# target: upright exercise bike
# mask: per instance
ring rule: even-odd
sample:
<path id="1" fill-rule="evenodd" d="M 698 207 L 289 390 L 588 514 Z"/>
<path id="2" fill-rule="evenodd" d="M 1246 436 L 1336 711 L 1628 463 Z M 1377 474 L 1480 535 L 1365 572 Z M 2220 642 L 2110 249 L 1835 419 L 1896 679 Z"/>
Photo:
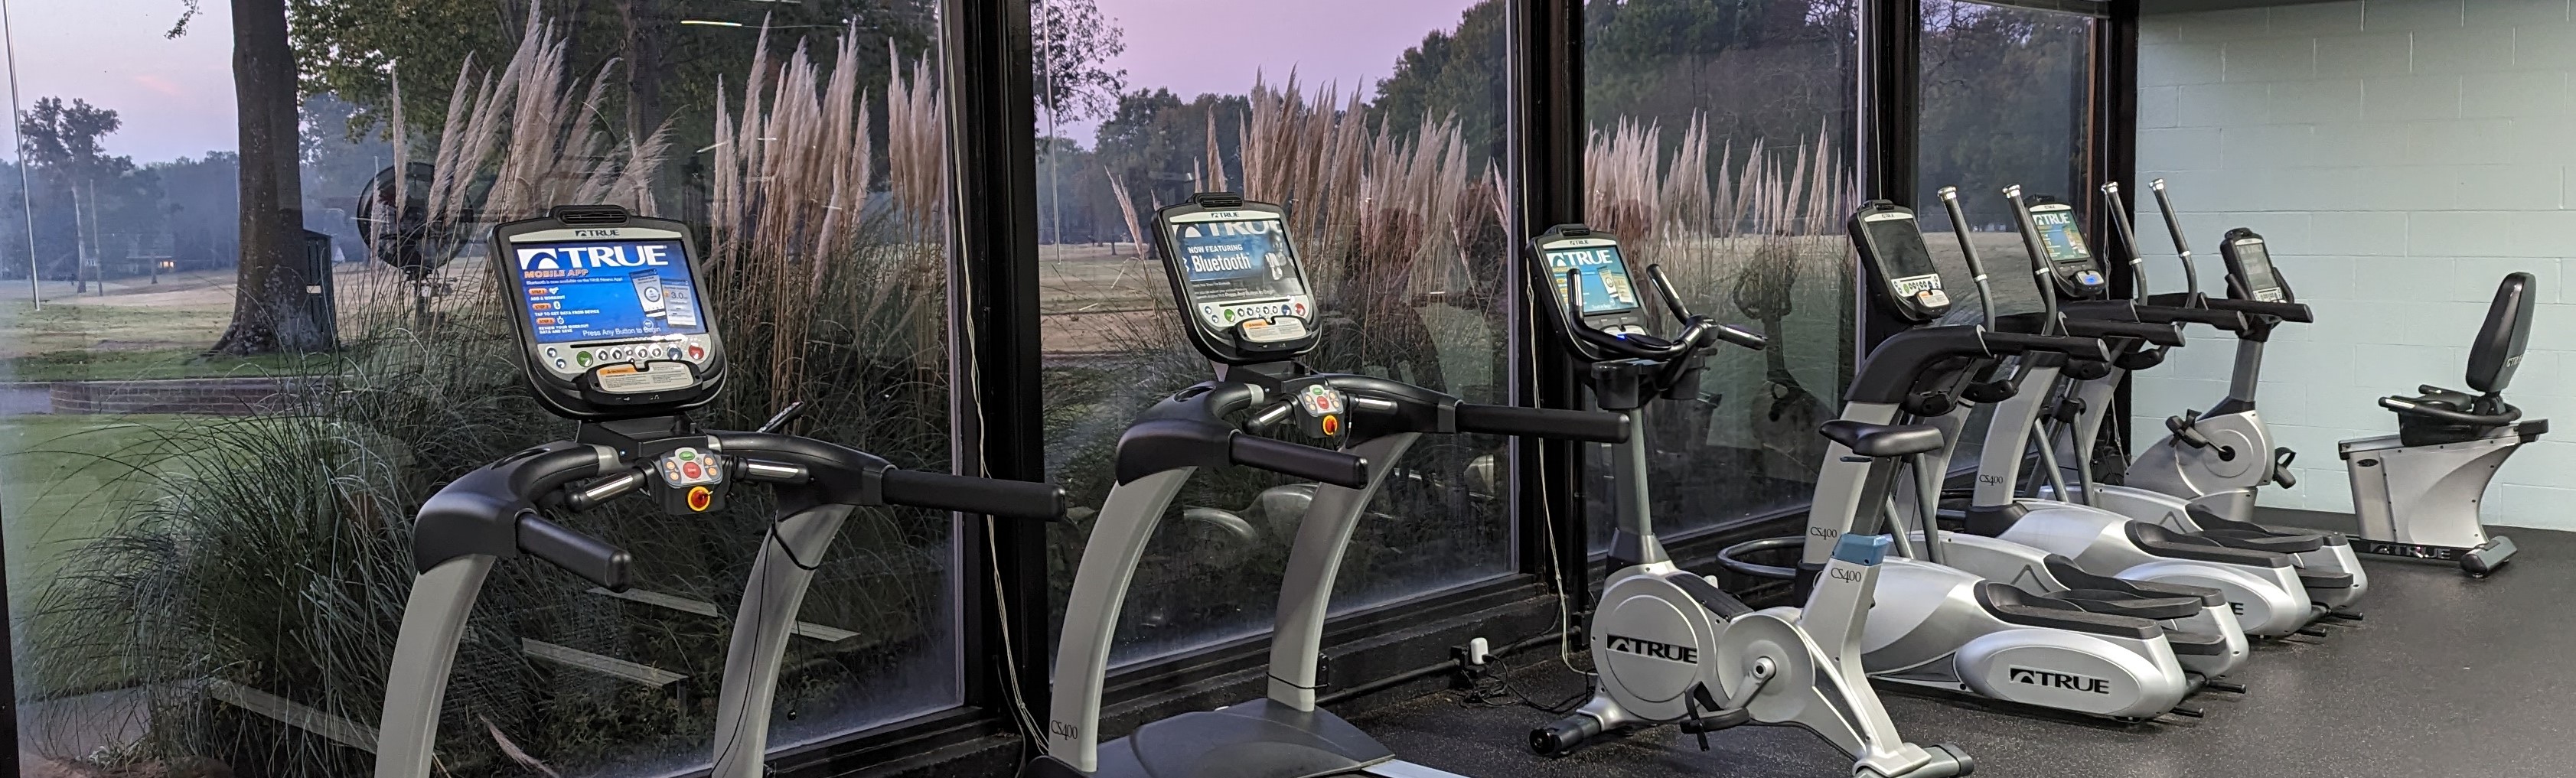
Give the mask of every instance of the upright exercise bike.
<path id="1" fill-rule="evenodd" d="M 543 218 L 499 225 L 493 238 L 493 273 L 508 286 L 527 384 L 544 409 L 580 423 L 573 440 L 543 444 L 465 474 L 430 496 L 416 519 L 412 551 L 419 574 L 408 597 L 395 647 L 377 745 L 376 778 L 428 778 L 439 716 L 465 624 L 489 572 L 502 559 L 533 556 L 615 592 L 631 584 L 631 557 L 623 550 L 561 525 L 556 516 L 593 509 L 625 495 L 646 493 L 672 515 L 691 516 L 722 509 L 735 482 L 767 483 L 779 499 L 776 533 L 829 532 L 857 507 L 898 505 L 1026 518 L 1061 517 L 1063 492 L 1052 485 L 907 471 L 875 456 L 832 443 L 778 432 L 794 407 L 755 432 L 718 431 L 698 427 L 684 414 L 717 398 L 728 371 L 725 354 L 684 223 L 632 216 L 616 206 L 566 206 Z M 729 694 L 742 674 L 774 684 L 779 654 L 729 658 L 726 681 Z M 781 633 L 794 621 L 795 597 L 776 601 L 771 622 Z M 759 696 L 756 733 L 765 733 L 768 696 Z M 757 766 L 761 741 L 744 746 Z"/>
<path id="2" fill-rule="evenodd" d="M 2383 397 L 2378 404 L 2399 414 L 2398 434 L 2341 442 L 2338 453 L 2346 461 L 2361 538 L 2355 545 L 2366 554 L 2456 562 L 2465 573 L 2483 578 L 2511 560 L 2517 548 L 2508 536 L 2486 534 L 2479 508 L 2486 486 L 2508 456 L 2548 431 L 2547 419 L 2522 419 L 2522 412 L 2502 398 L 2528 344 L 2534 305 L 2534 276 L 2517 271 L 2503 278 L 2469 354 L 2464 383 L 2473 393 L 2419 385 L 2417 395 Z"/>
<path id="3" fill-rule="evenodd" d="M 1191 343 L 1221 369 L 1219 379 L 1197 384 L 1158 402 L 1124 433 L 1115 451 L 1116 482 L 1098 515 L 1073 581 L 1056 661 L 1046 754 L 1022 768 L 1023 778 L 1307 778 L 1364 774 L 1392 778 L 1457 778 L 1452 774 L 1403 760 L 1350 723 L 1322 708 L 1322 635 L 1339 566 L 1367 504 L 1408 449 L 1424 434 L 1482 433 L 1603 442 L 1629 441 L 1629 420 L 1620 414 L 1473 404 L 1430 389 L 1376 377 L 1315 372 L 1298 363 L 1320 340 L 1318 301 L 1306 284 L 1282 208 L 1227 194 L 1203 193 L 1156 213 L 1153 234 Z M 1122 605 L 1147 543 L 1181 487 L 1196 470 L 1241 465 L 1320 482 L 1290 550 L 1272 637 L 1267 695 L 1250 702 L 1148 722 L 1124 737 L 1102 742 L 1099 726 L 1112 644 Z M 1333 442 L 1337 451 L 1255 435 L 1292 423 L 1305 437 Z"/>
<path id="4" fill-rule="evenodd" d="M 1531 732 L 1531 747 L 1542 754 L 1562 754 L 1603 733 L 1668 724 L 1699 735 L 1705 748 L 1706 732 L 1742 724 L 1791 725 L 1811 730 L 1856 760 L 1850 774 L 1867 778 L 1934 778 L 1969 774 L 1974 761 L 1952 745 L 1919 746 L 1902 740 L 1864 676 L 1858 644 L 1887 540 L 1854 536 L 1836 547 L 1802 608 L 1752 609 L 1706 578 L 1677 567 L 1656 538 L 1651 519 L 1642 410 L 1654 398 L 1688 397 L 1709 351 L 1722 341 L 1760 350 L 1765 339 L 1688 312 L 1657 266 L 1646 273 L 1680 330 L 1669 337 L 1652 332 L 1615 236 L 1580 225 L 1558 225 L 1533 239 L 1528 260 L 1535 290 L 1548 290 L 1547 318 L 1581 368 L 1599 406 L 1627 413 L 1631 434 L 1613 452 L 1614 481 L 1619 487 L 1609 575 L 1589 632 L 1599 678 L 1592 699 L 1568 717 Z"/>

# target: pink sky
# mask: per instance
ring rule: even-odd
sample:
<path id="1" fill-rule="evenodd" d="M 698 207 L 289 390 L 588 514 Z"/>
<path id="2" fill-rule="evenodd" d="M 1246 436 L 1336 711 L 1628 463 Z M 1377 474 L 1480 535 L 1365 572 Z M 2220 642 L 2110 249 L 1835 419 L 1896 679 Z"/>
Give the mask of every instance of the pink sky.
<path id="1" fill-rule="evenodd" d="M 179 0 L 18 0 L 10 2 L 20 90 L 24 103 L 45 96 L 77 97 L 120 112 L 125 127 L 109 139 L 109 151 L 149 163 L 235 147 L 227 1 L 206 0 L 188 35 L 173 41 L 161 37 L 178 15 Z M 1102 12 L 1126 30 L 1127 51 L 1113 65 L 1128 70 L 1131 88 L 1167 87 L 1185 98 L 1206 92 L 1242 93 L 1260 70 L 1280 79 L 1294 66 L 1302 81 L 1368 90 L 1390 73 L 1397 56 L 1432 30 L 1453 29 L 1469 0 L 1097 0 Z M 1093 123 L 1063 127 L 1065 134 L 1089 144 Z"/>

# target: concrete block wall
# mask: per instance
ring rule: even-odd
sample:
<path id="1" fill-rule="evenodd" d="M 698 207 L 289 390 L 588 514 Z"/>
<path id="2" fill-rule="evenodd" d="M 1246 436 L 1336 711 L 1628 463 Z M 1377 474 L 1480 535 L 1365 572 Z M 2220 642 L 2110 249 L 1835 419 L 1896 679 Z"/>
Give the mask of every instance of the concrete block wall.
<path id="1" fill-rule="evenodd" d="M 2245 226 L 2264 234 L 2283 273 L 2320 318 L 2315 325 L 2285 327 L 2270 347 L 2258 406 L 2284 445 L 2297 449 L 2298 488 L 2266 490 L 2264 504 L 2341 512 L 2352 504 L 2336 441 L 2394 432 L 2396 419 L 2375 400 L 2429 383 L 2460 389 L 2467 349 L 2499 280 L 2509 271 L 2529 271 L 2539 278 L 2539 306 L 2530 351 L 2506 397 L 2530 414 L 2558 422 L 2559 435 L 2520 452 L 2501 470 L 2487 495 L 2486 516 L 2502 525 L 2576 529 L 2576 285 L 2576 66 L 2576 21 L 2569 0 L 2364 0 L 2145 17 L 2140 31 L 2139 181 L 2168 178 L 2208 284 L 2221 283 L 2216 241 L 2227 228 Z M 2140 447 L 2160 439 L 2164 415 L 2206 408 L 2224 396 L 2234 343 L 2202 334 L 2165 366 L 2138 377 L 2135 394 Z M 2153 288 L 2180 289 L 2180 274 L 2150 201 L 2138 195 Z"/>

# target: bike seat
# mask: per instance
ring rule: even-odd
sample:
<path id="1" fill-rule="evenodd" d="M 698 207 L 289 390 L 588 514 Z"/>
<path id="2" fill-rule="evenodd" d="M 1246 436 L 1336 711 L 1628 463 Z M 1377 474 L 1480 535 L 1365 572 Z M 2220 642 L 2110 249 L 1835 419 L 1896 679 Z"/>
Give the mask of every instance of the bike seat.
<path id="1" fill-rule="evenodd" d="M 2284 568 L 2293 566 L 2290 556 L 2276 552 L 2228 547 L 2206 537 L 2177 533 L 2154 524 L 2132 521 L 2127 524 L 2127 536 L 2132 543 L 2150 555 L 2165 558 L 2257 567 Z"/>
<path id="2" fill-rule="evenodd" d="M 2048 571 L 2058 582 L 2072 589 L 2086 589 L 2124 591 L 2140 597 L 2189 597 L 2197 599 L 2203 607 L 2224 606 L 2226 602 L 2223 591 L 2215 588 L 2156 581 L 2136 581 L 2092 573 L 2081 569 L 2071 558 L 2057 554 L 2049 554 L 2044 561 Z"/>
<path id="3" fill-rule="evenodd" d="M 1992 581 L 1982 581 L 1975 588 L 1975 598 L 1988 613 L 2007 624 L 2142 640 L 2155 638 L 2162 634 L 2162 628 L 2153 620 L 2120 615 L 2086 611 L 2073 603 L 2030 594 L 2008 585 Z"/>
<path id="4" fill-rule="evenodd" d="M 2156 598 L 2142 597 L 2115 590 L 2082 589 L 2048 593 L 2047 598 L 2072 603 L 2089 612 L 2119 615 L 2155 620 L 2183 619 L 2198 615 L 2204 607 L 2197 597 L 2174 597 Z"/>
<path id="5" fill-rule="evenodd" d="M 2180 630 L 2168 630 L 2165 636 L 2177 655 L 2224 656 L 2229 650 L 2228 642 L 2222 635 Z"/>
<path id="6" fill-rule="evenodd" d="M 1935 451 L 1944 445 L 1944 437 L 1938 428 L 1927 424 L 1885 425 L 1838 419 L 1820 424 L 1819 432 L 1834 442 L 1842 444 L 1858 455 L 1873 458 L 1893 458 Z"/>

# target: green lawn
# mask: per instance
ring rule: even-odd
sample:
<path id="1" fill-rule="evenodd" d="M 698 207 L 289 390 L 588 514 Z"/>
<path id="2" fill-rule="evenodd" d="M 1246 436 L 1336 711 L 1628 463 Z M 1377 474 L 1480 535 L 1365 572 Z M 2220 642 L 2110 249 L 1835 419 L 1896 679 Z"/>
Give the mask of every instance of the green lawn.
<path id="1" fill-rule="evenodd" d="M 134 500 L 157 496 L 157 475 L 178 464 L 155 429 L 187 424 L 200 417 L 169 415 L 115 417 L 80 415 L 21 415 L 0 419 L 0 474 L 5 474 L 7 487 L 0 489 L 0 520 L 5 520 L 8 584 L 13 608 L 20 612 L 63 568 L 72 551 L 113 529 Z"/>
<path id="2" fill-rule="evenodd" d="M 303 355 L 277 354 L 246 357 L 204 354 L 192 349 L 138 351 L 60 351 L 0 360 L 0 378 L 18 381 L 133 380 L 240 376 L 249 377 L 305 372 L 302 363 L 311 360 L 319 367 L 327 366 L 327 361 Z"/>

